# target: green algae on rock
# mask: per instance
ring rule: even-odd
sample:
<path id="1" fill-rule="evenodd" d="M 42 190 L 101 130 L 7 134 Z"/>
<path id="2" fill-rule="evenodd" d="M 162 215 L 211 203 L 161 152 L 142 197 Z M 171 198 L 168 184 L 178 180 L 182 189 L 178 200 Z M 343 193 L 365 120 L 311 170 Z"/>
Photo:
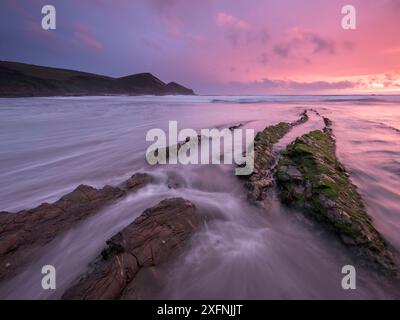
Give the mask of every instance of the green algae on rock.
<path id="1" fill-rule="evenodd" d="M 355 249 L 357 256 L 361 258 L 364 263 L 381 271 L 386 274 L 395 275 L 397 271 L 392 255 L 382 237 L 374 227 L 361 197 L 357 191 L 356 186 L 352 184 L 344 167 L 336 157 L 336 144 L 330 128 L 330 121 L 324 121 L 328 126 L 323 131 L 319 130 L 313 131 L 298 138 L 283 152 L 277 166 L 275 175 L 281 198 L 286 203 L 303 208 L 313 216 L 331 227 L 340 237 L 343 243 Z"/>
<path id="2" fill-rule="evenodd" d="M 275 157 L 273 153 L 273 145 L 276 143 L 290 130 L 291 126 L 289 123 L 280 122 L 279 124 L 267 127 L 262 131 L 257 134 L 254 140 L 254 169 L 251 175 L 243 177 L 247 179 L 245 186 L 248 191 L 248 199 L 252 201 L 259 201 L 264 199 L 266 189 L 272 186 L 273 182 L 272 173 L 271 169 L 275 161 Z"/>
<path id="3" fill-rule="evenodd" d="M 269 126 L 257 134 L 254 140 L 254 169 L 251 175 L 243 176 L 247 181 L 245 186 L 248 191 L 247 195 L 249 200 L 254 202 L 263 200 L 265 197 L 265 191 L 273 185 L 273 177 L 272 170 L 276 160 L 276 158 L 273 152 L 273 146 L 290 131 L 292 127 L 302 124 L 308 120 L 307 110 L 304 110 L 299 119 L 291 123 L 281 122 L 275 125 Z"/>

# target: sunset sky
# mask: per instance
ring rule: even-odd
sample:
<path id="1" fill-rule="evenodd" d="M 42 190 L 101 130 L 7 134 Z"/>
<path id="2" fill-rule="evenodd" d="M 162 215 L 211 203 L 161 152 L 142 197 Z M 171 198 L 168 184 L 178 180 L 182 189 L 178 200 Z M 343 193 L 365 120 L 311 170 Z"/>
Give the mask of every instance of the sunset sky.
<path id="1" fill-rule="evenodd" d="M 120 76 L 149 71 L 164 81 L 176 81 L 193 89 L 199 94 L 276 94 L 379 93 L 400 93 L 400 0 L 219 0 L 45 0 L 18 1 L 2 0 L 0 4 L 0 59 L 80 70 L 112 76 Z M 55 5 L 57 12 L 57 30 L 46 31 L 41 28 L 41 7 L 46 4 Z M 357 30 L 344 30 L 341 26 L 341 8 L 348 4 L 354 5 L 357 13 Z"/>

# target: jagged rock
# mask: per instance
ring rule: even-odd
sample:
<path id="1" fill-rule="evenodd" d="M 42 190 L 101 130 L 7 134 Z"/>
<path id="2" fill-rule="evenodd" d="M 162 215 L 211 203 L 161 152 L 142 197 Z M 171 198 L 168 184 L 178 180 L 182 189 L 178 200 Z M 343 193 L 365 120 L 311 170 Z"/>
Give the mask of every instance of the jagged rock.
<path id="1" fill-rule="evenodd" d="M 181 248 L 200 224 L 200 219 L 193 204 L 181 198 L 173 198 L 161 201 L 158 205 L 146 210 L 131 224 L 107 241 L 107 247 L 102 251 L 101 256 L 96 259 L 91 270 L 81 278 L 78 282 L 64 293 L 63 299 L 119 299 L 126 288 L 141 270 L 157 265 L 167 260 Z"/>
<path id="2" fill-rule="evenodd" d="M 169 179 L 168 177 L 167 185 L 169 189 L 178 189 L 180 186 L 179 182 L 175 179 L 171 177 Z"/>
<path id="3" fill-rule="evenodd" d="M 302 176 L 301 172 L 294 166 L 291 165 L 287 166 L 283 166 L 280 168 L 282 172 L 283 172 L 286 174 L 282 176 L 282 180 L 291 181 L 297 181 L 301 180 Z"/>
<path id="4" fill-rule="evenodd" d="M 397 271 L 393 256 L 381 235 L 374 227 L 363 202 L 354 185 L 352 184 L 344 167 L 337 159 L 335 152 L 336 147 L 334 139 L 330 130 L 316 130 L 304 135 L 288 146 L 282 154 L 277 166 L 276 178 L 282 200 L 288 204 L 297 206 L 302 208 L 318 220 L 323 222 L 336 232 L 344 244 L 354 249 L 363 262 L 382 271 L 387 274 L 395 275 Z"/>
<path id="5" fill-rule="evenodd" d="M 244 124 L 240 123 L 239 124 L 231 126 L 229 128 L 230 131 L 235 131 L 233 130 L 238 129 L 242 127 L 243 125 Z"/>
<path id="6" fill-rule="evenodd" d="M 141 188 L 150 183 L 153 181 L 153 177 L 151 175 L 144 173 L 137 173 L 132 176 L 132 177 L 128 179 L 125 183 L 126 188 L 130 191 L 136 191 Z"/>
<path id="7" fill-rule="evenodd" d="M 313 108 L 311 108 L 307 110 L 310 110 L 308 111 L 314 112 L 317 116 L 322 117 L 320 113 L 315 109 Z"/>
<path id="8" fill-rule="evenodd" d="M 279 141 L 290 129 L 292 125 L 282 122 L 279 124 L 267 127 L 262 132 L 258 132 L 254 140 L 254 169 L 252 174 L 248 176 L 241 176 L 248 181 L 246 181 L 245 186 L 248 191 L 248 199 L 251 201 L 258 201 L 263 200 L 265 196 L 265 192 L 273 183 L 271 171 L 273 165 L 275 161 L 275 158 L 273 152 L 273 145 Z"/>
<path id="9" fill-rule="evenodd" d="M 99 210 L 105 206 L 122 197 L 126 194 L 127 190 L 117 187 L 106 186 L 100 190 L 86 185 L 80 185 L 74 190 L 61 198 L 52 204 L 44 203 L 33 209 L 25 210 L 15 213 L 2 212 L 0 215 L 0 281 L 15 274 L 18 268 L 26 262 L 33 250 L 37 249 L 51 241 L 59 234 L 67 230 L 81 221 Z M 148 174 L 135 174 L 124 184 L 128 186 L 129 192 L 137 190 L 150 182 L 151 178 Z"/>
<path id="10" fill-rule="evenodd" d="M 326 127 L 330 127 L 332 126 L 332 122 L 329 118 L 325 117 L 323 117 L 323 120 Z"/>
<path id="11" fill-rule="evenodd" d="M 154 157 L 158 157 L 161 152 L 165 152 L 165 159 L 167 160 L 171 158 L 172 157 L 177 157 L 182 147 L 186 145 L 190 147 L 193 143 L 198 143 L 198 145 L 201 145 L 202 140 L 205 139 L 209 139 L 209 137 L 200 134 L 195 137 L 194 141 L 191 141 L 191 137 L 187 137 L 184 141 L 179 142 L 176 144 L 172 144 L 166 147 L 160 148 L 155 149 L 153 153 Z"/>
<path id="12" fill-rule="evenodd" d="M 261 132 L 257 134 L 254 140 L 254 169 L 252 174 L 248 176 L 240 176 L 247 180 L 245 186 L 248 191 L 247 197 L 252 202 L 261 201 L 265 198 L 266 192 L 273 184 L 273 174 L 272 170 L 276 160 L 273 150 L 273 146 L 286 134 L 290 131 L 292 127 L 299 125 L 309 120 L 306 109 L 304 111 L 299 119 L 291 123 L 280 122 L 279 124 L 267 127 Z"/>
<path id="13" fill-rule="evenodd" d="M 297 120 L 293 122 L 289 125 L 293 126 L 291 127 L 296 126 L 302 124 L 308 121 L 309 119 L 308 113 L 307 110 L 304 110 L 300 115 L 302 116 Z"/>

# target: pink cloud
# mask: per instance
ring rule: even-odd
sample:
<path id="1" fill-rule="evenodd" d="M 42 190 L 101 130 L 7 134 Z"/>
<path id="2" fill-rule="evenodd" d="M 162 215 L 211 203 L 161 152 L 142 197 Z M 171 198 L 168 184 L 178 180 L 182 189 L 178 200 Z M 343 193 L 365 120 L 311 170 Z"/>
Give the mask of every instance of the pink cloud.
<path id="1" fill-rule="evenodd" d="M 249 28 L 249 25 L 245 21 L 228 14 L 220 12 L 216 15 L 216 19 L 215 20 L 217 25 L 221 27 L 229 27 L 237 29 L 245 30 Z"/>
<path id="2" fill-rule="evenodd" d="M 182 20 L 177 17 L 173 16 L 170 16 L 165 18 L 168 28 L 168 32 L 169 36 L 173 37 L 177 37 L 180 36 L 182 29 L 183 25 Z"/>

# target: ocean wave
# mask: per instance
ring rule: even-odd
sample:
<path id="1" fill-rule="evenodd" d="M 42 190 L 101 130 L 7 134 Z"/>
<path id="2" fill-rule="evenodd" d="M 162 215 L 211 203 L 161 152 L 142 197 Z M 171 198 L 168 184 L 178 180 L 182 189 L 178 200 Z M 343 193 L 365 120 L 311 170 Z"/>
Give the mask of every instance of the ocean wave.
<path id="1" fill-rule="evenodd" d="M 274 102 L 278 102 L 271 99 L 213 99 L 212 98 L 211 103 L 229 103 L 246 104 L 259 103 Z"/>
<path id="2" fill-rule="evenodd" d="M 384 129 L 388 129 L 397 133 L 400 133 L 400 129 L 397 128 L 390 125 L 386 124 L 382 122 L 374 121 L 370 120 L 367 122 L 369 122 L 378 126 L 379 127 L 383 128 Z"/>
<path id="3" fill-rule="evenodd" d="M 308 95 L 294 96 L 290 95 L 286 96 L 278 96 L 271 95 L 273 96 L 233 96 L 215 97 L 210 99 L 210 103 L 226 103 L 245 104 L 268 103 L 277 103 L 316 102 L 355 102 L 368 103 L 372 102 L 377 103 L 396 103 L 400 104 L 400 95 L 383 96 L 357 95 L 339 96 L 335 95 L 331 96 L 320 96 Z"/>

